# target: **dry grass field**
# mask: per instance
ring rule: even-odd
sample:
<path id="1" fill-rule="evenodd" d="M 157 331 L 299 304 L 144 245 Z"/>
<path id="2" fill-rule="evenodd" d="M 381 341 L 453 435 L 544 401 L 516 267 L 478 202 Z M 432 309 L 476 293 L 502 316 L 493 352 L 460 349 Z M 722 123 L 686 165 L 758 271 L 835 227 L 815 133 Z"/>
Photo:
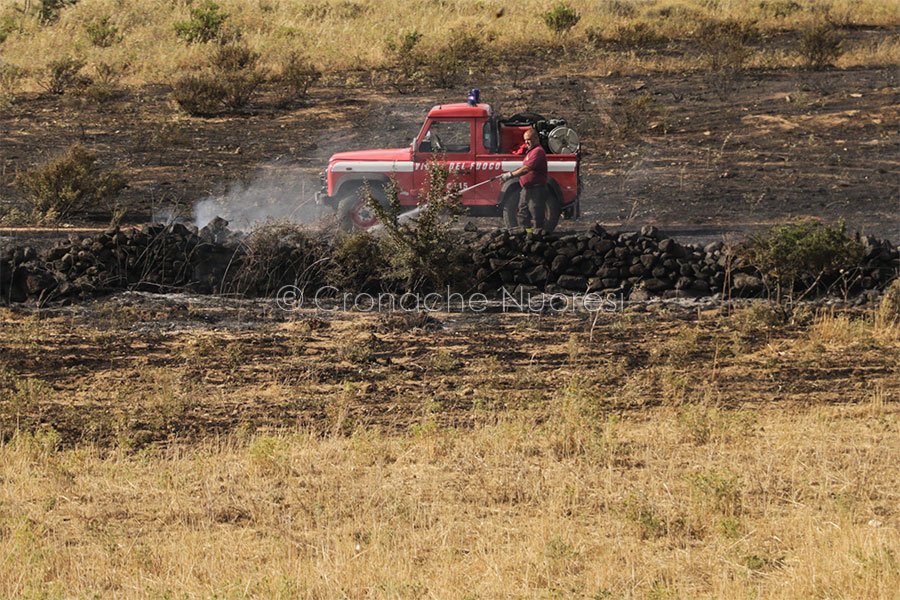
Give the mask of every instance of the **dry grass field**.
<path id="1" fill-rule="evenodd" d="M 0 424 L 0 597 L 562 598 L 895 598 L 900 584 L 900 474 L 895 466 L 900 447 L 900 328 L 890 310 L 799 310 L 792 324 L 780 324 L 769 306 L 759 303 L 733 310 L 655 305 L 591 319 L 584 315 L 440 314 L 431 320 L 346 313 L 278 313 L 270 303 L 129 295 L 53 312 L 27 314 L 6 310 L 0 316 Z"/>
<path id="2" fill-rule="evenodd" d="M 850 0 L 814 1 L 762 0 L 756 3 L 739 0 L 610 0 L 598 2 L 572 0 L 563 4 L 577 13 L 578 21 L 562 36 L 545 24 L 543 15 L 553 8 L 553 3 L 531 0 L 510 3 L 499 0 L 439 0 L 411 3 L 376 0 L 314 0 L 299 2 L 280 0 L 220 0 L 215 14 L 226 15 L 220 26 L 227 36 L 239 31 L 241 40 L 262 54 L 264 64 L 277 71 L 280 58 L 299 49 L 337 82 L 347 81 L 346 72 L 378 68 L 393 61 L 388 41 L 414 31 L 421 35 L 419 46 L 426 55 L 438 53 L 459 33 L 471 34 L 466 52 L 474 62 L 478 53 L 494 71 L 505 67 L 510 55 L 528 49 L 536 61 L 549 66 L 560 64 L 557 53 L 564 48 L 566 60 L 582 54 L 600 70 L 614 67 L 640 71 L 681 71 L 701 65 L 697 54 L 673 57 L 671 52 L 651 50 L 661 42 L 694 39 L 708 20 L 730 19 L 753 24 L 766 36 L 800 31 L 824 20 L 846 28 L 894 28 L 900 25 L 900 7 L 890 0 Z M 166 82 L 205 60 L 210 44 L 184 42 L 176 33 L 176 24 L 190 20 L 192 10 L 204 5 L 200 2 L 164 0 L 81 0 L 71 6 L 53 1 L 3 0 L 0 4 L 0 23 L 6 40 L 0 47 L 0 59 L 36 74 L 51 61 L 73 56 L 85 61 L 89 69 L 98 64 L 128 65 L 130 83 Z M 850 42 L 839 65 L 843 67 L 897 63 L 900 47 L 895 39 Z M 795 66 L 799 61 L 795 50 L 767 42 L 752 59 L 751 66 Z M 63 8 L 42 15 L 41 6 L 63 4 Z M 608 49 L 625 45 L 626 53 L 609 53 Z M 550 56 L 540 59 L 540 50 L 547 50 Z M 596 40 L 610 40 L 613 44 L 598 44 Z"/>

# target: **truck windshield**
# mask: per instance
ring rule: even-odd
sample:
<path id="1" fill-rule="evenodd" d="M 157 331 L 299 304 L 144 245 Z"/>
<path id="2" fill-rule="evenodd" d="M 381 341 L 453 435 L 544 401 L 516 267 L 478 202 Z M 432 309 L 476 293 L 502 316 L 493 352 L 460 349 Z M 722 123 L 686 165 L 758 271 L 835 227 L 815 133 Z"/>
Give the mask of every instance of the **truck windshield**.
<path id="1" fill-rule="evenodd" d="M 470 122 L 466 121 L 434 121 L 425 135 L 419 147 L 420 152 L 466 153 L 470 151 Z"/>

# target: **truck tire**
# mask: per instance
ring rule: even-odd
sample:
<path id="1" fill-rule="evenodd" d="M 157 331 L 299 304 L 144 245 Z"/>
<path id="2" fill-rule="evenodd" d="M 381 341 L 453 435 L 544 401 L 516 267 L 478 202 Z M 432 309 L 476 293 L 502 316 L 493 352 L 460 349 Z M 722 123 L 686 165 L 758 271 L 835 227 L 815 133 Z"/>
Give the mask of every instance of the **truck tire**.
<path id="1" fill-rule="evenodd" d="M 507 191 L 502 206 L 503 221 L 506 228 L 512 229 L 519 226 L 518 219 L 518 208 L 520 187 L 516 186 Z M 549 190 L 545 215 L 545 222 L 544 231 L 547 233 L 554 231 L 558 224 L 561 214 L 561 201 L 552 188 Z"/>
<path id="2" fill-rule="evenodd" d="M 337 208 L 338 222 L 342 230 L 347 232 L 361 230 L 366 230 L 378 223 L 374 212 L 366 205 L 365 187 L 354 187 L 344 192 L 340 192 Z M 381 185 L 374 185 L 370 187 L 373 197 L 383 205 L 386 201 L 386 196 Z"/>

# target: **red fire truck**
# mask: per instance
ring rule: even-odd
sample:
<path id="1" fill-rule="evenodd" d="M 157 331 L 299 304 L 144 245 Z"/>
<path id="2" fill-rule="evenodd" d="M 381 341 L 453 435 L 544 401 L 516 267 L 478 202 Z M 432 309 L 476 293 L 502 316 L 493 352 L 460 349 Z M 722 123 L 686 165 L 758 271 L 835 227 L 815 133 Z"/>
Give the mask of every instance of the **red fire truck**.
<path id="1" fill-rule="evenodd" d="M 502 216 L 506 227 L 516 227 L 519 183 L 514 179 L 502 183 L 496 176 L 522 166 L 523 155 L 516 153 L 523 143 L 523 134 L 530 126 L 535 128 L 547 153 L 550 196 L 546 216 L 546 230 L 554 229 L 560 217 L 575 218 L 580 217 L 579 198 L 581 192 L 579 143 L 577 134 L 560 119 L 546 119 L 534 113 L 524 113 L 505 119 L 493 111 L 490 105 L 478 102 L 478 93 L 473 89 L 467 102 L 435 106 L 429 112 L 423 126 L 409 148 L 366 150 L 337 153 L 330 158 L 317 200 L 337 211 L 342 226 L 346 229 L 368 229 L 378 222 L 363 197 L 367 188 L 379 202 L 386 202 L 385 186 L 392 178 L 396 183 L 400 205 L 413 209 L 418 205 L 428 183 L 428 163 L 438 161 L 449 169 L 451 183 L 463 188 L 459 202 L 472 216 Z"/>

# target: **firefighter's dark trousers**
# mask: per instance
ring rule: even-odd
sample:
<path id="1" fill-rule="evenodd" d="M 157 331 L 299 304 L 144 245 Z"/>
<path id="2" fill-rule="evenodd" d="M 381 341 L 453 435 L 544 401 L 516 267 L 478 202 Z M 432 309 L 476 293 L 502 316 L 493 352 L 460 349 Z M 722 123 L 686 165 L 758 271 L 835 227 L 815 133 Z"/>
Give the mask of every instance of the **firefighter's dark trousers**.
<path id="1" fill-rule="evenodd" d="M 546 184 L 540 184 L 535 186 L 523 187 L 520 192 L 518 211 L 519 225 L 528 228 L 532 227 L 532 218 L 534 227 L 539 229 L 544 227 L 548 193 L 548 188 Z"/>

